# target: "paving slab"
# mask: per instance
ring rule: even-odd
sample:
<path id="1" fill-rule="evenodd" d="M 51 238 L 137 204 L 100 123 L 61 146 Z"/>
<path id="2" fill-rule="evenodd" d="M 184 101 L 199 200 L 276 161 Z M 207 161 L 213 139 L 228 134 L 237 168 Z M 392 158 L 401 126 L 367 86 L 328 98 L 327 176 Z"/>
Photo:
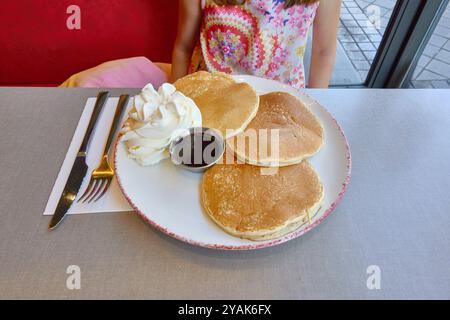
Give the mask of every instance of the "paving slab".
<path id="1" fill-rule="evenodd" d="M 335 67 L 341 71 L 333 76 L 335 81 L 342 84 L 344 79 L 356 79 L 349 75 L 359 75 L 360 79 L 365 80 L 367 73 L 379 47 L 383 35 L 397 1 L 393 0 L 342 0 L 341 25 L 338 38 L 339 42 L 340 55 L 344 54 L 347 58 L 339 57 L 337 64 L 344 63 L 344 65 Z M 419 61 L 413 76 L 412 82 L 408 87 L 415 88 L 448 88 L 450 81 L 450 3 L 439 22 Z M 373 12 L 378 10 L 380 14 L 380 29 L 375 28 L 371 23 Z M 343 68 L 350 68 L 354 69 L 344 72 Z M 341 80 L 339 74 L 345 75 Z M 351 63 L 345 63 L 346 59 Z"/>

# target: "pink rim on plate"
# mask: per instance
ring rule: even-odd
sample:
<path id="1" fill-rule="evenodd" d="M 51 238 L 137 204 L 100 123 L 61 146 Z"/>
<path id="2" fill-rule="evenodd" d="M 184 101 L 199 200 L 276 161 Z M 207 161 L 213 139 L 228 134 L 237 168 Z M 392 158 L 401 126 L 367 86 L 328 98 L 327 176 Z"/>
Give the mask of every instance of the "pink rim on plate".
<path id="1" fill-rule="evenodd" d="M 136 205 L 128 194 L 123 186 L 119 173 L 116 170 L 116 176 L 119 187 L 122 193 L 130 205 L 141 218 L 155 228 L 169 236 L 192 245 L 213 249 L 226 250 L 252 250 L 270 247 L 281 244 L 299 237 L 313 229 L 325 220 L 334 210 L 343 198 L 351 178 L 352 166 L 352 160 L 349 143 L 343 130 L 335 118 L 329 113 L 327 109 L 310 96 L 301 91 L 297 91 L 303 96 L 312 101 L 326 113 L 329 115 L 345 142 L 346 164 L 347 173 L 338 196 L 334 201 L 316 221 L 308 226 L 303 228 L 302 227 L 280 238 L 269 241 L 259 242 L 254 242 L 254 244 L 236 245 L 224 245 L 207 243 L 191 239 L 180 235 L 159 224 L 152 220 Z M 236 79 L 244 81 L 254 79 L 257 77 L 249 76 L 237 76 Z M 273 82 L 278 87 L 282 87 L 286 88 L 287 86 L 272 80 L 264 79 L 267 82 Z M 117 146 L 120 140 L 115 145 L 114 162 L 117 169 Z"/>

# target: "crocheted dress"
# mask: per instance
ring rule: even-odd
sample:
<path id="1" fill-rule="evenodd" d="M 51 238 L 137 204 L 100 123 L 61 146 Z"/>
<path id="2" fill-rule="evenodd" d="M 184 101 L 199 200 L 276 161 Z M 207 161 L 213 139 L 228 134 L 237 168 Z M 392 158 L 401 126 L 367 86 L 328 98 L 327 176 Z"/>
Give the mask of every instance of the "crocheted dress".
<path id="1" fill-rule="evenodd" d="M 305 88 L 304 61 L 304 54 L 308 37 L 308 33 L 312 25 L 320 2 L 309 5 L 297 5 L 285 10 L 284 5 L 285 0 L 246 0 L 243 5 L 229 6 L 220 6 L 215 4 L 210 0 L 205 0 L 199 42 L 193 53 L 189 73 L 201 70 L 206 70 L 212 72 L 224 72 L 230 74 L 247 74 L 277 80 L 297 88 Z"/>

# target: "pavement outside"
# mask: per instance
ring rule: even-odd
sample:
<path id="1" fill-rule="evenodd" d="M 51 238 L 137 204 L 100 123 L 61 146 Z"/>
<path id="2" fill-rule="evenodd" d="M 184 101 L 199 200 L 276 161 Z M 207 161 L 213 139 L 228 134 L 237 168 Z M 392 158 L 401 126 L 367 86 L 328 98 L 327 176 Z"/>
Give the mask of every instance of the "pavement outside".
<path id="1" fill-rule="evenodd" d="M 339 41 L 336 67 L 332 83 L 334 85 L 343 85 L 360 84 L 364 82 L 379 46 L 397 0 L 342 0 L 341 20 L 338 39 Z M 450 88 L 450 6 L 449 4 L 419 61 L 412 80 L 409 86 L 413 88 Z M 381 19 L 376 19 L 377 15 Z"/>

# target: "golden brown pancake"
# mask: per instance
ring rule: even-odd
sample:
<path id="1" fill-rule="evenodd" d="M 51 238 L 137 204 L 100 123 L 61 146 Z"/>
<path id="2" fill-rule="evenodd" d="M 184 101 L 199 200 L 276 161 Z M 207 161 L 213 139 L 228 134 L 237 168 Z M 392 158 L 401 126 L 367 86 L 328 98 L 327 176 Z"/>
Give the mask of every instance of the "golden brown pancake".
<path id="1" fill-rule="evenodd" d="M 228 145 L 235 153 L 239 159 L 251 164 L 263 166 L 284 166 L 299 163 L 304 159 L 313 155 L 319 151 L 324 141 L 324 131 L 319 121 L 303 103 L 297 98 L 291 94 L 279 92 L 274 92 L 260 97 L 260 103 L 257 115 L 250 123 L 244 132 L 233 138 L 228 141 Z M 272 143 L 272 134 L 275 139 L 274 128 L 279 134 L 278 149 Z M 252 133 L 256 142 L 252 144 L 253 149 L 250 148 L 249 138 L 244 139 L 245 136 L 250 137 Z M 260 135 L 267 138 L 260 139 L 259 132 L 265 133 L 260 129 L 268 129 L 267 134 Z M 261 145 L 266 147 L 260 148 Z"/>
<path id="2" fill-rule="evenodd" d="M 255 116 L 258 110 L 259 102 L 259 97 L 254 89 L 249 85 L 245 83 L 238 83 L 230 76 L 223 73 L 216 73 L 212 74 L 204 71 L 200 71 L 180 79 L 174 84 L 178 90 L 195 101 L 202 114 L 203 122 L 203 126 L 219 130 L 225 138 L 229 138 L 244 131 L 246 127 Z M 227 129 L 232 130 L 227 133 Z"/>
<path id="3" fill-rule="evenodd" d="M 299 164 L 279 168 L 278 173 L 271 175 L 261 175 L 262 170 L 266 169 L 246 164 L 220 164 L 216 165 L 206 172 L 203 177 L 201 189 L 202 204 L 207 214 L 223 229 L 228 233 L 235 236 L 252 240 L 264 240 L 278 238 L 296 229 L 309 221 L 319 210 L 324 193 L 322 185 L 315 171 L 306 160 Z"/>

